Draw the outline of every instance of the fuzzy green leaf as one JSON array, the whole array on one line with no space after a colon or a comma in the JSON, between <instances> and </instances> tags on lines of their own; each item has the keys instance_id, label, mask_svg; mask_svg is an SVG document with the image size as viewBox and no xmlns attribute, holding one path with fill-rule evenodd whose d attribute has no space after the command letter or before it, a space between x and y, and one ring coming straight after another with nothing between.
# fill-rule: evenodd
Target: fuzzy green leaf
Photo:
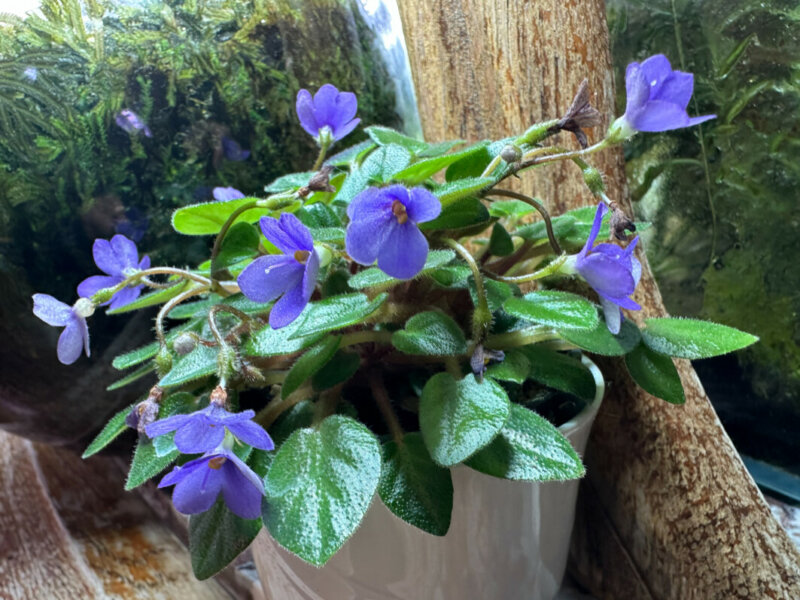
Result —
<instances>
[{"instance_id":1,"label":"fuzzy green leaf","mask_svg":"<svg viewBox=\"0 0 800 600\"><path fill-rule=\"evenodd\" d=\"M106 311L109 314L120 314L140 309L165 303L181 293L193 287L199 287L199 284L190 281L184 280L168 288L154 291L143 295L132 302L114 309Z\"/></svg>"},{"instance_id":2,"label":"fuzzy green leaf","mask_svg":"<svg viewBox=\"0 0 800 600\"><path fill-rule=\"evenodd\" d=\"M295 190L303 186L307 185L310 179L316 172L310 171L308 172L302 172L286 174L277 178L265 187L264 191L268 193L277 193L291 190Z\"/></svg>"},{"instance_id":3,"label":"fuzzy green leaf","mask_svg":"<svg viewBox=\"0 0 800 600\"><path fill-rule=\"evenodd\" d=\"M284 327L275 330L268 325L250 335L243 349L244 353L249 356L269 357L293 353L308 347L320 339L324 332L320 332L308 335L300 331L298 320Z\"/></svg>"},{"instance_id":4,"label":"fuzzy green leaf","mask_svg":"<svg viewBox=\"0 0 800 600\"><path fill-rule=\"evenodd\" d=\"M310 303L298 319L298 324L293 334L289 336L290 340L305 336L341 329L360 322L373 313L381 306L388 296L384 293L377 296L371 302L365 294L356 293L331 297L317 302Z\"/></svg>"},{"instance_id":5,"label":"fuzzy green leaf","mask_svg":"<svg viewBox=\"0 0 800 600\"><path fill-rule=\"evenodd\" d=\"M744 348L758 341L757 337L728 326L694 319L670 318L652 318L645 321L646 327L642 332L643 341L648 347L657 352L678 358L695 359L708 358L725 354Z\"/></svg>"},{"instance_id":6,"label":"fuzzy green leaf","mask_svg":"<svg viewBox=\"0 0 800 600\"><path fill-rule=\"evenodd\" d=\"M499 256L509 256L514 250L514 245L511 237L506 229L499 223L494 224L489 242L489 251L492 255Z\"/></svg>"},{"instance_id":7,"label":"fuzzy green leaf","mask_svg":"<svg viewBox=\"0 0 800 600\"><path fill-rule=\"evenodd\" d=\"M490 365L486 371L485 375L494 379L504 381L510 381L515 383L522 384L528 377L530 370L530 363L524 352L515 349L506 353L504 359L500 362Z\"/></svg>"},{"instance_id":8,"label":"fuzzy green leaf","mask_svg":"<svg viewBox=\"0 0 800 600\"><path fill-rule=\"evenodd\" d=\"M117 380L108 386L107 386L106 391L114 391L130 384L150 374L155 368L155 364L146 364L141 366L136 370Z\"/></svg>"},{"instance_id":9,"label":"fuzzy green leaf","mask_svg":"<svg viewBox=\"0 0 800 600\"><path fill-rule=\"evenodd\" d=\"M363 129L377 145L384 146L392 144L401 146L413 153L416 153L424 150L429 146L426 142L407 136L391 128L380 126L371 126Z\"/></svg>"},{"instance_id":10,"label":"fuzzy green leaf","mask_svg":"<svg viewBox=\"0 0 800 600\"><path fill-rule=\"evenodd\" d=\"M519 200L513 199L509 200L494 200L489 207L489 212L492 217L503 218L507 217L514 218L519 218L528 214L535 212L535 208L528 204Z\"/></svg>"},{"instance_id":11,"label":"fuzzy green leaf","mask_svg":"<svg viewBox=\"0 0 800 600\"><path fill-rule=\"evenodd\" d=\"M282 546L313 565L322 566L342 545L356 529L368 509L377 488L381 472L381 452L377 439L364 425L348 417L333 415L324 420L317 428L296 430L280 447L273 460L265 481L267 497L263 511L263 521L273 538Z\"/></svg>"},{"instance_id":12,"label":"fuzzy green leaf","mask_svg":"<svg viewBox=\"0 0 800 600\"><path fill-rule=\"evenodd\" d=\"M481 146L473 146L459 152L434 157L418 161L393 175L394 180L403 182L410 186L423 182L431 176L452 164L462 159L477 153L481 150Z\"/></svg>"},{"instance_id":13,"label":"fuzzy green leaf","mask_svg":"<svg viewBox=\"0 0 800 600\"><path fill-rule=\"evenodd\" d=\"M559 329L558 333L562 338L579 347L592 353L607 356L621 356L633 350L638 344L641 339L641 335L637 326L629 320L622 321L620 333L616 335L610 333L607 326L603 320L598 320L597 325L592 329Z\"/></svg>"},{"instance_id":14,"label":"fuzzy green leaf","mask_svg":"<svg viewBox=\"0 0 800 600\"><path fill-rule=\"evenodd\" d=\"M569 393L588 401L593 400L595 393L595 381L589 369L576 359L538 345L531 345L520 348L529 360L530 366L529 378L552 388Z\"/></svg>"},{"instance_id":15,"label":"fuzzy green leaf","mask_svg":"<svg viewBox=\"0 0 800 600\"><path fill-rule=\"evenodd\" d=\"M436 219L421 224L420 229L424 231L430 231L444 229L459 229L473 226L474 225L488 222L490 217L487 209L476 197L465 197L444 207L439 215Z\"/></svg>"},{"instance_id":16,"label":"fuzzy green leaf","mask_svg":"<svg viewBox=\"0 0 800 600\"><path fill-rule=\"evenodd\" d=\"M163 387L176 386L208 376L216 372L217 368L217 360L218 348L199 345L187 355L177 358L174 362L171 370L160 380L159 385Z\"/></svg>"},{"instance_id":17,"label":"fuzzy green leaf","mask_svg":"<svg viewBox=\"0 0 800 600\"><path fill-rule=\"evenodd\" d=\"M315 391L322 391L333 387L350 379L359 369L361 362L361 356L357 353L343 350L339 350L321 369L312 376L312 386Z\"/></svg>"},{"instance_id":18,"label":"fuzzy green leaf","mask_svg":"<svg viewBox=\"0 0 800 600\"><path fill-rule=\"evenodd\" d=\"M436 187L433 190L434 195L438 197L443 207L449 206L459 200L470 196L474 196L491 184L494 180L490 178L470 177L470 178L455 180Z\"/></svg>"},{"instance_id":19,"label":"fuzzy green leaf","mask_svg":"<svg viewBox=\"0 0 800 600\"><path fill-rule=\"evenodd\" d=\"M85 450L82 456L85 459L97 453L109 445L115 439L127 429L126 418L136 404L132 404L115 414Z\"/></svg>"},{"instance_id":20,"label":"fuzzy green leaf","mask_svg":"<svg viewBox=\"0 0 800 600\"><path fill-rule=\"evenodd\" d=\"M639 386L647 392L670 403L677 404L685 404L685 396L679 375L671 357L652 350L642 343L637 346L633 351L626 355L625 360L628 371Z\"/></svg>"},{"instance_id":21,"label":"fuzzy green leaf","mask_svg":"<svg viewBox=\"0 0 800 600\"><path fill-rule=\"evenodd\" d=\"M341 340L341 336L327 336L322 340L310 348L300 357L296 361L288 372L281 388L281 397L284 399L298 388L316 373L333 357L337 350Z\"/></svg>"},{"instance_id":22,"label":"fuzzy green leaf","mask_svg":"<svg viewBox=\"0 0 800 600\"><path fill-rule=\"evenodd\" d=\"M450 466L461 462L488 444L499 431L508 417L510 404L507 394L500 385L490 379L486 379L480 384L471 374L457 381L448 373L438 373L429 379L422 391L419 410L420 430L433 459L442 466Z\"/></svg>"},{"instance_id":23,"label":"fuzzy green leaf","mask_svg":"<svg viewBox=\"0 0 800 600\"><path fill-rule=\"evenodd\" d=\"M391 282L395 284L403 283L404 280L395 279L386 274L377 267L371 267L352 276L348 281L349 288L358 289L363 289L379 285L383 285ZM446 264L452 260L454 256L454 252L450 250L433 250L428 253L426 261L418 276L420 276L433 269L435 269Z\"/></svg>"},{"instance_id":24,"label":"fuzzy green leaf","mask_svg":"<svg viewBox=\"0 0 800 600\"><path fill-rule=\"evenodd\" d=\"M218 233L231 214L242 206L256 201L256 198L243 198L227 201L210 202L186 206L178 209L172 214L172 225L176 232L188 235L212 235ZM254 223L264 216L268 216L272 211L267 208L254 208L239 215L234 222Z\"/></svg>"},{"instance_id":25,"label":"fuzzy green leaf","mask_svg":"<svg viewBox=\"0 0 800 600\"><path fill-rule=\"evenodd\" d=\"M521 298L512 297L505 301L503 307L510 315L536 323L560 329L592 329L596 327L599 321L596 307L588 300L575 294L553 290L544 290L530 293Z\"/></svg>"},{"instance_id":26,"label":"fuzzy green leaf","mask_svg":"<svg viewBox=\"0 0 800 600\"><path fill-rule=\"evenodd\" d=\"M407 354L445 356L458 356L467 352L467 344L464 334L459 326L451 317L436 311L427 311L413 316L406 323L404 329L396 332L392 335L392 344L401 351Z\"/></svg>"},{"instance_id":27,"label":"fuzzy green leaf","mask_svg":"<svg viewBox=\"0 0 800 600\"><path fill-rule=\"evenodd\" d=\"M152 441L146 438L140 438L137 443L127 480L125 486L126 491L132 490L165 470L180 455L177 449L163 456L159 456Z\"/></svg>"}]
</instances>

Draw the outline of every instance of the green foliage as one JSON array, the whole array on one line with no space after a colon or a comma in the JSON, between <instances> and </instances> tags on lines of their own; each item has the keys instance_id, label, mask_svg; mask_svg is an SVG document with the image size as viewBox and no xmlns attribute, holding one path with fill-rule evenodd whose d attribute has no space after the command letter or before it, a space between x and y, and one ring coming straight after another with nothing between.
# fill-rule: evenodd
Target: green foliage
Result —
<instances>
[{"instance_id":1,"label":"green foliage","mask_svg":"<svg viewBox=\"0 0 800 600\"><path fill-rule=\"evenodd\" d=\"M107 446L122 433L127 429L126 418L133 408L134 404L123 409L114 415L86 449L81 458L87 458L99 452Z\"/></svg>"},{"instance_id":2,"label":"green foliage","mask_svg":"<svg viewBox=\"0 0 800 600\"><path fill-rule=\"evenodd\" d=\"M595 384L593 376L586 366L576 359L540 346L529 345L522 349L529 361L530 367L529 377L545 385L574 395L588 401L593 400L595 393Z\"/></svg>"},{"instance_id":3,"label":"green foliage","mask_svg":"<svg viewBox=\"0 0 800 600\"><path fill-rule=\"evenodd\" d=\"M639 344L633 351L626 355L625 360L628 371L639 386L650 394L674 404L684 404L685 398L681 381L672 359L651 349L645 344Z\"/></svg>"},{"instance_id":4,"label":"green foliage","mask_svg":"<svg viewBox=\"0 0 800 600\"><path fill-rule=\"evenodd\" d=\"M442 313L434 311L429 311L416 314L406 322L404 329L396 332L392 335L392 344L402 352L409 354L444 356L456 356L464 354L467 349L467 342L461 329L453 319Z\"/></svg>"},{"instance_id":5,"label":"green foliage","mask_svg":"<svg viewBox=\"0 0 800 600\"><path fill-rule=\"evenodd\" d=\"M331 336L329 335L306 351L294 364L287 374L281 389L281 395L284 399L288 396L321 369L332 359L338 348L341 338L340 336Z\"/></svg>"},{"instance_id":6,"label":"green foliage","mask_svg":"<svg viewBox=\"0 0 800 600\"><path fill-rule=\"evenodd\" d=\"M504 302L503 307L509 314L539 324L561 329L594 329L598 324L598 319L596 307L583 297L570 293L553 290L530 292L521 298L512 297Z\"/></svg>"},{"instance_id":7,"label":"green foliage","mask_svg":"<svg viewBox=\"0 0 800 600\"><path fill-rule=\"evenodd\" d=\"M159 456L152 440L145 437L138 440L129 471L125 486L125 490L132 490L160 473L176 460L179 455L177 448L165 455Z\"/></svg>"},{"instance_id":8,"label":"green foliage","mask_svg":"<svg viewBox=\"0 0 800 600\"><path fill-rule=\"evenodd\" d=\"M755 343L759 339L752 335L724 325L692 319L670 318L653 318L645 320L646 326L642 333L643 342L650 348L662 354L682 358L691 359L708 358L739 350Z\"/></svg>"}]
</instances>

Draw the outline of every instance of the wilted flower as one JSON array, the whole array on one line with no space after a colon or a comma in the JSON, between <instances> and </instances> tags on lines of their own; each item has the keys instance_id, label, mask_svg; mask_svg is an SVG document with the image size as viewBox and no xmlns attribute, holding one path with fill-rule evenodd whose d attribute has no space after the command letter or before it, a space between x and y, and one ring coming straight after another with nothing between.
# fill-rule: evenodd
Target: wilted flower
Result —
<instances>
[{"instance_id":1,"label":"wilted flower","mask_svg":"<svg viewBox=\"0 0 800 600\"><path fill-rule=\"evenodd\" d=\"M160 407L160 402L163 396L163 389L156 385L150 391L147 398L135 405L125 419L126 425L137 430L140 436L146 435L146 427L157 420Z\"/></svg>"},{"instance_id":2,"label":"wilted flower","mask_svg":"<svg viewBox=\"0 0 800 600\"><path fill-rule=\"evenodd\" d=\"M212 193L215 200L220 201L228 201L236 199L244 198L245 196L242 192L235 188L231 187L215 187Z\"/></svg>"},{"instance_id":3,"label":"wilted flower","mask_svg":"<svg viewBox=\"0 0 800 600\"><path fill-rule=\"evenodd\" d=\"M435 219L441 212L441 205L438 199L423 187L407 188L399 184L380 189L372 187L359 194L349 205L347 211L350 221L346 234L346 251L356 262L368 266L377 260L379 268L387 274L398 279L408 279L414 277L424 266L430 246L417 224Z\"/></svg>"},{"instance_id":4,"label":"wilted flower","mask_svg":"<svg viewBox=\"0 0 800 600\"><path fill-rule=\"evenodd\" d=\"M150 267L150 258L145 255L139 263L138 258L138 251L134 242L122 235L117 234L109 240L96 239L93 245L93 256L96 264L106 275L91 276L79 284L77 291L80 297L89 298L102 289L116 286L128 277L139 271ZM111 309L122 307L138 298L144 285L140 284L132 287L125 287L115 293L109 301Z\"/></svg>"},{"instance_id":5,"label":"wilted flower","mask_svg":"<svg viewBox=\"0 0 800 600\"><path fill-rule=\"evenodd\" d=\"M123 109L116 116L115 121L117 125L128 133L137 133L142 132L147 138L152 137L152 134L149 128L136 113L129 109Z\"/></svg>"},{"instance_id":6,"label":"wilted flower","mask_svg":"<svg viewBox=\"0 0 800 600\"><path fill-rule=\"evenodd\" d=\"M221 139L221 144L223 153L226 159L232 161L242 161L247 159L250 155L250 151L243 149L239 143L231 138L223 135Z\"/></svg>"},{"instance_id":7,"label":"wilted flower","mask_svg":"<svg viewBox=\"0 0 800 600\"><path fill-rule=\"evenodd\" d=\"M642 307L630 298L638 284L641 274L641 265L633 255L633 251L638 241L638 236L632 240L625 249L614 244L602 243L592 248L599 233L604 215L608 209L605 204L600 203L597 209L591 231L586 243L579 253L572 258L572 266L591 286L599 295L608 329L614 334L619 333L621 324L621 308L639 311Z\"/></svg>"},{"instance_id":8,"label":"wilted flower","mask_svg":"<svg viewBox=\"0 0 800 600\"><path fill-rule=\"evenodd\" d=\"M211 451L223 442L226 429L239 440L261 450L272 450L274 445L270 437L264 429L252 420L255 415L253 409L233 414L213 403L207 407L193 413L174 415L147 425L145 431L149 437L157 437L175 431L174 445L183 453L193 454Z\"/></svg>"},{"instance_id":9,"label":"wilted flower","mask_svg":"<svg viewBox=\"0 0 800 600\"><path fill-rule=\"evenodd\" d=\"M573 133L581 146L585 149L588 145L588 140L582 128L593 127L601 123L602 117L598 110L591 106L588 80L584 79L581 83L571 105L563 117L558 121L557 128L560 130L565 130Z\"/></svg>"},{"instance_id":10,"label":"wilted flower","mask_svg":"<svg viewBox=\"0 0 800 600\"><path fill-rule=\"evenodd\" d=\"M654 132L665 131L695 125L714 118L715 114L689 118L686 109L693 91L693 74L679 71L673 71L667 58L660 54L651 57L640 63L634 62L628 65L626 72L626 85L627 101L625 114L613 123L608 136L615 141L620 141L629 137L637 131Z\"/></svg>"},{"instance_id":11,"label":"wilted flower","mask_svg":"<svg viewBox=\"0 0 800 600\"><path fill-rule=\"evenodd\" d=\"M355 117L357 110L357 99L354 93L348 92L341 92L334 86L330 84L324 84L316 93L313 98L308 90L302 89L298 92L296 102L296 111L301 124L304 130L321 144L325 142L329 144L334 141L340 140L355 129L361 119Z\"/></svg>"},{"instance_id":12,"label":"wilted flower","mask_svg":"<svg viewBox=\"0 0 800 600\"><path fill-rule=\"evenodd\" d=\"M294 214L285 213L280 215L280 220L269 217L262 217L260 221L261 230L268 240L285 254L279 255L267 255L256 259L242 271L238 278L239 287L246 297L257 302L268 302L280 297L270 311L269 324L274 329L286 326L297 318L306 306L315 288L320 265L319 257L313 246L313 240L309 231Z\"/></svg>"},{"instance_id":13,"label":"wilted flower","mask_svg":"<svg viewBox=\"0 0 800 600\"><path fill-rule=\"evenodd\" d=\"M175 509L184 514L197 514L206 511L212 507L221 493L229 509L238 516L245 519L257 519L261 514L261 500L264 493L263 483L256 473L251 469L231 451L221 447L181 466L177 466L160 481L159 488L175 485L172 498Z\"/></svg>"},{"instance_id":14,"label":"wilted flower","mask_svg":"<svg viewBox=\"0 0 800 600\"><path fill-rule=\"evenodd\" d=\"M71 364L75 362L83 349L87 357L90 356L89 339L89 333L86 318L92 315L94 311L94 306L91 301L86 298L80 298L72 307L47 294L38 293L33 295L34 306L33 314L49 325L64 328L58 340L57 351L58 360L64 364Z\"/></svg>"}]
</instances>

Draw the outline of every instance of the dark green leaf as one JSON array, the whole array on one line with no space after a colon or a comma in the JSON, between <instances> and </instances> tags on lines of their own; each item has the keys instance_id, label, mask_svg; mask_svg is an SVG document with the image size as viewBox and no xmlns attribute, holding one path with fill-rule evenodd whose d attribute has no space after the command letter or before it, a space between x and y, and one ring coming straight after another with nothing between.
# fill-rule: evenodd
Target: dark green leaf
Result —
<instances>
[{"instance_id":1,"label":"dark green leaf","mask_svg":"<svg viewBox=\"0 0 800 600\"><path fill-rule=\"evenodd\" d=\"M357 293L331 297L317 302L310 303L298 319L298 324L293 334L289 338L290 340L300 337L341 329L360 322L373 313L381 306L388 296L384 293L377 296L371 301L365 294Z\"/></svg>"},{"instance_id":2,"label":"dark green leaf","mask_svg":"<svg viewBox=\"0 0 800 600\"><path fill-rule=\"evenodd\" d=\"M152 441L146 438L140 438L137 443L127 480L125 486L126 491L132 490L160 473L165 469L178 457L179 453L177 449L166 455L159 457Z\"/></svg>"},{"instance_id":3,"label":"dark green leaf","mask_svg":"<svg viewBox=\"0 0 800 600\"><path fill-rule=\"evenodd\" d=\"M611 334L603 320L599 320L594 329L560 329L558 332L561 337L573 344L583 349L596 354L608 356L620 356L626 354L636 347L642 337L635 324L628 320L622 321L620 333L616 335Z\"/></svg>"},{"instance_id":4,"label":"dark green leaf","mask_svg":"<svg viewBox=\"0 0 800 600\"><path fill-rule=\"evenodd\" d=\"M490 310L493 312L499 310L508 299L512 297L513 291L509 284L489 279L484 279L484 285ZM474 279L471 276L468 280L468 285L473 306L478 306L478 301L477 290Z\"/></svg>"},{"instance_id":5,"label":"dark green leaf","mask_svg":"<svg viewBox=\"0 0 800 600\"><path fill-rule=\"evenodd\" d=\"M392 335L392 344L401 351L408 354L446 356L458 356L467 352L467 344L464 334L459 326L451 317L436 311L427 311L413 316L406 323L404 329L396 332Z\"/></svg>"},{"instance_id":6,"label":"dark green leaf","mask_svg":"<svg viewBox=\"0 0 800 600\"><path fill-rule=\"evenodd\" d=\"M311 347L301 356L297 360L291 368L284 381L281 390L281 397L284 399L298 388L322 368L335 354L341 340L341 336L326 336L323 340Z\"/></svg>"},{"instance_id":7,"label":"dark green leaf","mask_svg":"<svg viewBox=\"0 0 800 600\"><path fill-rule=\"evenodd\" d=\"M637 346L633 351L626 355L625 360L628 371L639 386L647 392L670 403L677 404L683 404L685 400L682 384L676 368L671 358L652 350L642 343Z\"/></svg>"},{"instance_id":8,"label":"dark green leaf","mask_svg":"<svg viewBox=\"0 0 800 600\"><path fill-rule=\"evenodd\" d=\"M599 322L596 306L586 299L575 294L553 290L544 290L530 293L521 298L512 297L505 301L503 307L509 314L528 321L560 329L594 329Z\"/></svg>"},{"instance_id":9,"label":"dark green leaf","mask_svg":"<svg viewBox=\"0 0 800 600\"><path fill-rule=\"evenodd\" d=\"M191 516L189 520L189 546L193 571L198 580L203 580L213 576L229 564L250 545L261 529L261 519L244 519L231 513L221 498L208 511Z\"/></svg>"},{"instance_id":10,"label":"dark green leaf","mask_svg":"<svg viewBox=\"0 0 800 600\"><path fill-rule=\"evenodd\" d=\"M488 444L499 431L508 417L510 406L508 396L501 386L488 378L479 384L472 374L456 381L449 373L438 373L429 379L422 391L419 410L420 430L433 459L442 466L450 466L461 462Z\"/></svg>"},{"instance_id":11,"label":"dark green leaf","mask_svg":"<svg viewBox=\"0 0 800 600\"><path fill-rule=\"evenodd\" d=\"M398 172L394 173L393 179L411 185L421 183L439 171L460 160L475 154L481 150L481 146L474 146L458 152L434 157L418 161Z\"/></svg>"},{"instance_id":12,"label":"dark green leaf","mask_svg":"<svg viewBox=\"0 0 800 600\"><path fill-rule=\"evenodd\" d=\"M275 540L282 546L313 565L322 566L336 552L355 530L368 509L379 482L381 470L381 454L377 438L364 426L351 418L336 415L326 418L316 429L301 429L294 432L281 446L277 452L265 480L267 500L264 504L263 517L265 525Z\"/></svg>"},{"instance_id":13,"label":"dark green leaf","mask_svg":"<svg viewBox=\"0 0 800 600\"><path fill-rule=\"evenodd\" d=\"M177 358L174 362L171 370L160 380L159 385L163 387L177 386L215 373L217 369L217 360L218 348L199 345L187 355Z\"/></svg>"},{"instance_id":14,"label":"dark green leaf","mask_svg":"<svg viewBox=\"0 0 800 600\"><path fill-rule=\"evenodd\" d=\"M85 459L95 454L103 449L128 428L125 421L135 404L132 404L115 414L85 450L82 456Z\"/></svg>"},{"instance_id":15,"label":"dark green leaf","mask_svg":"<svg viewBox=\"0 0 800 600\"><path fill-rule=\"evenodd\" d=\"M155 356L158 351L159 345L157 341L147 345L118 356L112 361L112 365L115 369L122 370L135 366ZM201 324L199 320L185 323L169 332L166 337L168 342L173 341L181 332L198 329Z\"/></svg>"},{"instance_id":16,"label":"dark green leaf","mask_svg":"<svg viewBox=\"0 0 800 600\"><path fill-rule=\"evenodd\" d=\"M268 325L252 334L243 348L245 355L252 356L268 357L294 353L310 346L320 339L324 332L306 335L300 331L298 320L284 327L275 330Z\"/></svg>"},{"instance_id":17,"label":"dark green leaf","mask_svg":"<svg viewBox=\"0 0 800 600\"><path fill-rule=\"evenodd\" d=\"M212 235L218 233L223 225L232 214L240 207L256 201L256 198L243 198L227 201L211 202L186 206L178 209L173 213L172 220L173 227L177 232L187 235ZM268 216L272 211L267 208L252 208L239 215L236 219L235 223L241 222L254 223L264 216Z\"/></svg>"},{"instance_id":18,"label":"dark green leaf","mask_svg":"<svg viewBox=\"0 0 800 600\"><path fill-rule=\"evenodd\" d=\"M466 197L474 196L495 181L491 178L469 177L471 178L461 179L437 186L433 190L434 195L438 197L443 207L449 206L459 200Z\"/></svg>"},{"instance_id":19,"label":"dark green leaf","mask_svg":"<svg viewBox=\"0 0 800 600\"><path fill-rule=\"evenodd\" d=\"M350 379L358 370L360 366L361 359L358 353L343 350L339 350L330 361L325 364L312 378L312 385L314 390L319 391L331 388Z\"/></svg>"},{"instance_id":20,"label":"dark green leaf","mask_svg":"<svg viewBox=\"0 0 800 600\"><path fill-rule=\"evenodd\" d=\"M317 229L338 227L342 227L342 221L333 209L329 206L323 203L317 203L312 205L303 207L295 213L298 218L303 224L312 229Z\"/></svg>"},{"instance_id":21,"label":"dark green leaf","mask_svg":"<svg viewBox=\"0 0 800 600\"><path fill-rule=\"evenodd\" d=\"M156 367L152 364L144 364L134 371L110 384L106 389L106 391L114 391L130 384L138 380L152 372Z\"/></svg>"},{"instance_id":22,"label":"dark green leaf","mask_svg":"<svg viewBox=\"0 0 800 600\"><path fill-rule=\"evenodd\" d=\"M490 365L485 374L488 377L498 380L514 382L520 384L526 380L530 371L530 363L523 351L514 349L506 353L503 361Z\"/></svg>"},{"instance_id":23,"label":"dark green leaf","mask_svg":"<svg viewBox=\"0 0 800 600\"><path fill-rule=\"evenodd\" d=\"M485 223L489 221L489 213L485 206L476 197L466 197L444 207L438 218L420 225L420 230L427 231L445 229L456 229L465 228L480 223Z\"/></svg>"},{"instance_id":24,"label":"dark green leaf","mask_svg":"<svg viewBox=\"0 0 800 600\"><path fill-rule=\"evenodd\" d=\"M589 369L576 359L543 347L539 345L532 345L521 348L529 360L530 366L529 378L555 389L572 394L585 400L592 400L595 395L595 381Z\"/></svg>"},{"instance_id":25,"label":"dark green leaf","mask_svg":"<svg viewBox=\"0 0 800 600\"><path fill-rule=\"evenodd\" d=\"M371 267L352 276L348 281L348 285L354 289L363 289L392 282L396 284L402 283L405 280L397 280L387 275L377 267ZM428 254L425 264L419 275L423 275L430 271L446 264L452 260L454 256L454 252L450 250L432 250Z\"/></svg>"},{"instance_id":26,"label":"dark green leaf","mask_svg":"<svg viewBox=\"0 0 800 600\"><path fill-rule=\"evenodd\" d=\"M449 166L446 172L445 177L448 182L469 178L476 178L480 176L492 160L492 156L485 142L479 142L477 146L478 150L474 153L468 155Z\"/></svg>"},{"instance_id":27,"label":"dark green leaf","mask_svg":"<svg viewBox=\"0 0 800 600\"><path fill-rule=\"evenodd\" d=\"M248 223L237 223L229 229L222 243L220 251L218 255L216 264L218 268L225 268L247 259L251 258L257 254L260 238L260 233L254 226Z\"/></svg>"},{"instance_id":28,"label":"dark green leaf","mask_svg":"<svg viewBox=\"0 0 800 600\"><path fill-rule=\"evenodd\" d=\"M483 473L504 479L534 481L567 480L581 477L586 473L582 462L570 443L554 426L545 419L520 405L512 405L510 415L500 432L489 445L465 462L470 467Z\"/></svg>"},{"instance_id":29,"label":"dark green leaf","mask_svg":"<svg viewBox=\"0 0 800 600\"><path fill-rule=\"evenodd\" d=\"M670 318L652 318L645 321L646 327L642 332L643 341L649 347L657 352L679 358L696 359L718 356L744 348L758 341L757 337L728 326L694 319Z\"/></svg>"},{"instance_id":30,"label":"dark green leaf","mask_svg":"<svg viewBox=\"0 0 800 600\"><path fill-rule=\"evenodd\" d=\"M325 160L324 164L335 166L349 166L361 156L368 152L376 146L372 140L365 140L336 154Z\"/></svg>"},{"instance_id":31,"label":"dark green leaf","mask_svg":"<svg viewBox=\"0 0 800 600\"><path fill-rule=\"evenodd\" d=\"M543 240L547 238L547 233L545 221L537 221L537 222L525 225L515 230L513 234L518 236L526 240ZM574 218L567 215L555 218L551 222L553 229L554 236L559 239L571 234L576 222Z\"/></svg>"},{"instance_id":32,"label":"dark green leaf","mask_svg":"<svg viewBox=\"0 0 800 600\"><path fill-rule=\"evenodd\" d=\"M464 287L464 284L471 275L471 270L467 267L463 265L453 265L435 269L428 274L436 283L444 287Z\"/></svg>"},{"instance_id":33,"label":"dark green leaf","mask_svg":"<svg viewBox=\"0 0 800 600\"><path fill-rule=\"evenodd\" d=\"M450 470L436 465L431 459L420 433L406 433L401 444L391 441L382 446L383 466L378 492L382 501L397 517L416 527L434 535L442 536L446 534L450 526L453 498L453 488Z\"/></svg>"},{"instance_id":34,"label":"dark green leaf","mask_svg":"<svg viewBox=\"0 0 800 600\"><path fill-rule=\"evenodd\" d=\"M492 255L499 256L509 256L514 250L514 245L511 237L505 228L499 223L494 224L489 242L489 251Z\"/></svg>"},{"instance_id":35,"label":"dark green leaf","mask_svg":"<svg viewBox=\"0 0 800 600\"><path fill-rule=\"evenodd\" d=\"M307 185L310 179L315 173L312 171L306 172L292 173L279 177L266 186L265 185L264 191L268 193L277 193L291 190L295 190L303 186Z\"/></svg>"}]
</instances>

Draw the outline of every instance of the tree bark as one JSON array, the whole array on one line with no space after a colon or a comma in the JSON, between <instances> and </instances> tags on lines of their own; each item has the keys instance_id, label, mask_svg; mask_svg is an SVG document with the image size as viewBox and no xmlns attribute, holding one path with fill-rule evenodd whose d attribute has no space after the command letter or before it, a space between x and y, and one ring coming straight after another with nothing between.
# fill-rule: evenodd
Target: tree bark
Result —
<instances>
[{"instance_id":1,"label":"tree bark","mask_svg":"<svg viewBox=\"0 0 800 600\"><path fill-rule=\"evenodd\" d=\"M588 475L582 486L572 552L572 573L598 598L714 599L800 598L800 553L774 518L727 436L689 362L677 361L687 398L686 406L672 406L645 393L632 383L621 361L604 361L610 391L598 417L586 455ZM567 108L582 78L589 77L594 104L604 115L604 123L593 132L597 142L614 114L614 89L603 0L542 0L514 3L498 0L403 0L399 3L425 137L431 140L459 137L470 140L501 137L522 131L535 121L560 117ZM594 203L573 163L562 163L522 175L521 189L543 199L556 212ZM630 212L620 148L594 155L590 161L604 173L610 197L622 200ZM628 316L637 320L667 314L644 254L639 253L644 272L635 297L644 310ZM555 143L574 146L576 142L562 135Z\"/></svg>"}]
</instances>

